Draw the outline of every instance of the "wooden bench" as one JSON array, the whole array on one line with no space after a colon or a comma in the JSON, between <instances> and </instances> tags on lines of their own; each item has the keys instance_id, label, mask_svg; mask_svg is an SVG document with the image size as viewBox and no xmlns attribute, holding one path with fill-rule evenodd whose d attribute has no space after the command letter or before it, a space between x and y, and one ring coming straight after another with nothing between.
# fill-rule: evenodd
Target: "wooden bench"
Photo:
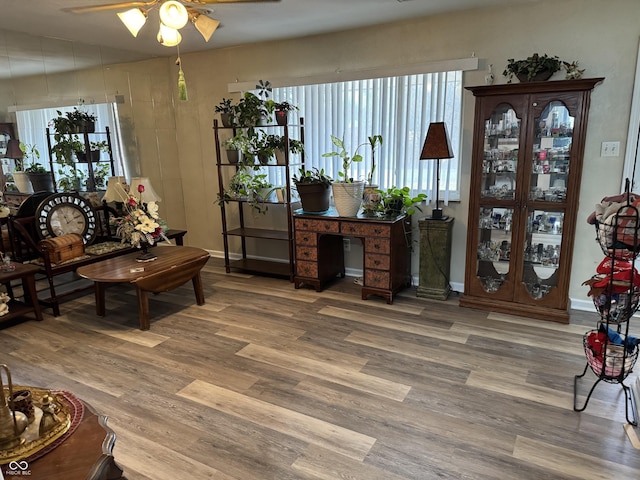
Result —
<instances>
[{"instance_id":1,"label":"wooden bench","mask_svg":"<svg viewBox=\"0 0 640 480\"><path fill-rule=\"evenodd\" d=\"M37 265L39 269L36 280L46 279L49 287L38 292L38 300L42 306L52 308L54 316L60 316L60 302L64 298L93 287L85 281L79 286L74 282L60 283L57 278L64 274L75 273L77 268L107 259L116 257L138 251L135 247L123 243L113 235L109 219L117 217L117 212L112 208L106 205L95 207L99 220L96 224L97 232L96 238L91 245L86 245L84 253L78 257L59 263L52 262L47 250L38 244L39 237L36 231L35 217L31 216L23 217L10 216L7 223L12 257L17 262ZM186 230L170 230L165 233L168 238L175 241L176 245L183 245Z\"/></svg>"}]
</instances>

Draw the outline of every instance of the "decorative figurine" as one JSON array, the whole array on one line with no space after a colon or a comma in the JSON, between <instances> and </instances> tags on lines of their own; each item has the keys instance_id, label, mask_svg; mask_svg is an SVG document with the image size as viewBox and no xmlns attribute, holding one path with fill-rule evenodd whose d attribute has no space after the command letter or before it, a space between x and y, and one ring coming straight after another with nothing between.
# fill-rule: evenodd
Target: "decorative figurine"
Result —
<instances>
[{"instance_id":1,"label":"decorative figurine","mask_svg":"<svg viewBox=\"0 0 640 480\"><path fill-rule=\"evenodd\" d=\"M485 77L485 81L486 85L492 85L494 82L495 77L494 76L492 69L493 68L493 64L489 64L488 67L488 73Z\"/></svg>"},{"instance_id":2,"label":"decorative figurine","mask_svg":"<svg viewBox=\"0 0 640 480\"><path fill-rule=\"evenodd\" d=\"M41 406L43 413L39 428L39 434L41 437L49 431L56 427L60 420L57 415L58 407L49 391L42 399Z\"/></svg>"},{"instance_id":3,"label":"decorative figurine","mask_svg":"<svg viewBox=\"0 0 640 480\"><path fill-rule=\"evenodd\" d=\"M563 66L567 73L565 77L566 80L575 80L580 79L585 71L585 69L578 69L578 60L570 63L563 60Z\"/></svg>"}]
</instances>

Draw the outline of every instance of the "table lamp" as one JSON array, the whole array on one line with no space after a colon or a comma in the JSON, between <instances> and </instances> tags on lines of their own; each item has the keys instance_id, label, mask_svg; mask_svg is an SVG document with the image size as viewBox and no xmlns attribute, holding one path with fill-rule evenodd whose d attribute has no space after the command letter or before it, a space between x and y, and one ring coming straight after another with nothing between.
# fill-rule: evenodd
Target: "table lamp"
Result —
<instances>
[{"instance_id":1,"label":"table lamp","mask_svg":"<svg viewBox=\"0 0 640 480\"><path fill-rule=\"evenodd\" d=\"M439 208L439 194L440 172L440 160L454 157L446 125L444 122L432 122L429 126L420 158L422 160L437 160L436 173L437 177L436 200L436 205L432 212L432 220L445 220L449 217L443 217L442 209Z\"/></svg>"},{"instance_id":2,"label":"table lamp","mask_svg":"<svg viewBox=\"0 0 640 480\"><path fill-rule=\"evenodd\" d=\"M130 190L129 190L131 194L137 197L139 196L141 202L148 203L152 201L158 202L162 200L154 190L148 177L134 177L131 181ZM140 196L138 193L138 188L141 184L144 188L143 192Z\"/></svg>"},{"instance_id":3,"label":"table lamp","mask_svg":"<svg viewBox=\"0 0 640 480\"><path fill-rule=\"evenodd\" d=\"M124 176L111 176L108 180L107 185L107 189L104 195L102 200L105 202L111 202L124 203L128 200L128 196L125 178Z\"/></svg>"}]
</instances>

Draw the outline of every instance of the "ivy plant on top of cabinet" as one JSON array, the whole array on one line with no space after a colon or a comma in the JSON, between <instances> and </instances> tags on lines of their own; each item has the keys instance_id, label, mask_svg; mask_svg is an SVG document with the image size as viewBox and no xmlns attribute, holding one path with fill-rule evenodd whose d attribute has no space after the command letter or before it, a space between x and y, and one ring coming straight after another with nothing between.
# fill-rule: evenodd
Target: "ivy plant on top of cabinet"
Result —
<instances>
[{"instance_id":1,"label":"ivy plant on top of cabinet","mask_svg":"<svg viewBox=\"0 0 640 480\"><path fill-rule=\"evenodd\" d=\"M464 295L460 299L461 306L526 316L564 323L569 323L569 302L568 295L576 217L591 91L603 78L467 87L476 97L469 218Z\"/></svg>"}]
</instances>

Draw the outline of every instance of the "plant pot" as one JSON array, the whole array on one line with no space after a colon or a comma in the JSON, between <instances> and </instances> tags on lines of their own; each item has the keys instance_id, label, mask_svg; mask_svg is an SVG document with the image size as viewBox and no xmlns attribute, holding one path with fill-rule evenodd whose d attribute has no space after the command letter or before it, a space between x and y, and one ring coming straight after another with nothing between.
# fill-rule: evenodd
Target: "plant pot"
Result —
<instances>
[{"instance_id":1,"label":"plant pot","mask_svg":"<svg viewBox=\"0 0 640 480\"><path fill-rule=\"evenodd\" d=\"M222 113L220 114L222 125L225 127L232 127L234 122L234 118L232 114L230 113Z\"/></svg>"},{"instance_id":2,"label":"plant pot","mask_svg":"<svg viewBox=\"0 0 640 480\"><path fill-rule=\"evenodd\" d=\"M350 183L340 182L336 182L332 183L334 203L340 217L351 217L356 216L362 203L362 198L365 181L355 181Z\"/></svg>"},{"instance_id":3,"label":"plant pot","mask_svg":"<svg viewBox=\"0 0 640 480\"><path fill-rule=\"evenodd\" d=\"M72 126L73 131L70 133L95 133L95 122L93 121L83 121L78 124L76 124Z\"/></svg>"},{"instance_id":4,"label":"plant pot","mask_svg":"<svg viewBox=\"0 0 640 480\"><path fill-rule=\"evenodd\" d=\"M275 117L277 125L282 126L283 126L287 125L288 121L288 112L283 110L276 110L275 113Z\"/></svg>"},{"instance_id":5,"label":"plant pot","mask_svg":"<svg viewBox=\"0 0 640 480\"><path fill-rule=\"evenodd\" d=\"M553 74L555 72L549 71L544 71L537 74L530 80L527 78L527 74L516 74L516 76L521 83L526 83L540 81L545 81L549 79Z\"/></svg>"},{"instance_id":6,"label":"plant pot","mask_svg":"<svg viewBox=\"0 0 640 480\"><path fill-rule=\"evenodd\" d=\"M94 163L99 162L100 158L100 150L91 150L90 153L90 158L92 163ZM75 153L79 163L87 163L87 156L85 152L81 152L79 151Z\"/></svg>"},{"instance_id":7,"label":"plant pot","mask_svg":"<svg viewBox=\"0 0 640 480\"><path fill-rule=\"evenodd\" d=\"M229 164L235 164L239 163L240 159L240 152L237 150L226 150L227 159Z\"/></svg>"},{"instance_id":8,"label":"plant pot","mask_svg":"<svg viewBox=\"0 0 640 480\"><path fill-rule=\"evenodd\" d=\"M381 196L378 190L378 185L365 185L363 192L363 208L365 211L365 213L374 213L379 210L379 206L381 202Z\"/></svg>"},{"instance_id":9,"label":"plant pot","mask_svg":"<svg viewBox=\"0 0 640 480\"><path fill-rule=\"evenodd\" d=\"M33 193L33 189L27 173L23 172L13 172L14 182L20 193Z\"/></svg>"},{"instance_id":10,"label":"plant pot","mask_svg":"<svg viewBox=\"0 0 640 480\"><path fill-rule=\"evenodd\" d=\"M257 156L258 160L261 165L266 165L268 164L271 157L269 154L259 153Z\"/></svg>"},{"instance_id":11,"label":"plant pot","mask_svg":"<svg viewBox=\"0 0 640 480\"><path fill-rule=\"evenodd\" d=\"M297 183L296 188L298 192L302 206L303 211L306 212L317 213L327 211L330 206L330 199L331 189L326 185L319 183Z\"/></svg>"},{"instance_id":12,"label":"plant pot","mask_svg":"<svg viewBox=\"0 0 640 480\"><path fill-rule=\"evenodd\" d=\"M393 199L388 201L385 205L384 214L388 217L394 217L399 216L402 212L404 204L404 200L400 198L398 199Z\"/></svg>"},{"instance_id":13,"label":"plant pot","mask_svg":"<svg viewBox=\"0 0 640 480\"><path fill-rule=\"evenodd\" d=\"M286 160L284 151L280 149L275 149L274 153L276 160L276 164L279 165L286 165Z\"/></svg>"},{"instance_id":14,"label":"plant pot","mask_svg":"<svg viewBox=\"0 0 640 480\"><path fill-rule=\"evenodd\" d=\"M50 172L42 173L31 173L27 173L30 182L34 192L42 192L40 191L54 192L54 183L52 174Z\"/></svg>"}]
</instances>

